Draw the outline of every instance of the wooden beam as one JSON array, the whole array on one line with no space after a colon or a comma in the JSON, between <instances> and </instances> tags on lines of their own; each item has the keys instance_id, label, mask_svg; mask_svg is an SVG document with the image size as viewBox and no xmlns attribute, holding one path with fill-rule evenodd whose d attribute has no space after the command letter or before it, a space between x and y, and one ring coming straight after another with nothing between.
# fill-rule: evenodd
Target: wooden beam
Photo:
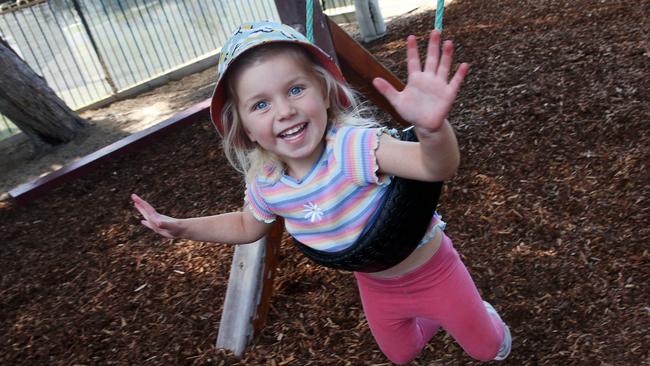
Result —
<instances>
[{"instance_id":1,"label":"wooden beam","mask_svg":"<svg viewBox=\"0 0 650 366\"><path fill-rule=\"evenodd\" d=\"M262 330L266 322L270 304L270 300L276 271L278 252L283 230L283 220L278 219L265 237L254 243L237 246L233 257L227 289L216 343L216 347L231 350L237 356L241 356L250 340Z\"/></svg>"},{"instance_id":2,"label":"wooden beam","mask_svg":"<svg viewBox=\"0 0 650 366\"><path fill-rule=\"evenodd\" d=\"M330 32L341 70L348 83L361 93L368 99L381 109L386 111L400 124L404 126L409 126L410 124L402 119L389 102L376 90L372 84L372 80L377 77L381 77L385 79L398 90L402 90L404 86L403 82L389 70L385 67L361 45L350 36L333 21L328 18L328 23Z\"/></svg>"},{"instance_id":3,"label":"wooden beam","mask_svg":"<svg viewBox=\"0 0 650 366\"><path fill-rule=\"evenodd\" d=\"M260 334L266 323L270 306L270 301L272 294L274 280L276 276L276 270L278 262L278 255L284 230L283 219L278 217L272 228L266 236L266 245L263 271L261 275L262 287L255 315L252 322L254 335Z\"/></svg>"},{"instance_id":4,"label":"wooden beam","mask_svg":"<svg viewBox=\"0 0 650 366\"><path fill-rule=\"evenodd\" d=\"M276 6L282 23L290 26L302 33L306 35L306 4L305 0L275 0ZM314 43L336 60L336 54L330 34L329 30L327 17L322 11L319 0L313 0L313 21Z\"/></svg>"},{"instance_id":5,"label":"wooden beam","mask_svg":"<svg viewBox=\"0 0 650 366\"><path fill-rule=\"evenodd\" d=\"M209 111L210 99L207 99L155 125L126 137L65 166L57 171L23 184L9 191L9 195L19 205L24 205L30 203L38 197L47 193L55 188L85 175L107 161L142 148L151 144L163 136L179 127L188 125L198 120L209 118Z\"/></svg>"},{"instance_id":6,"label":"wooden beam","mask_svg":"<svg viewBox=\"0 0 650 366\"><path fill-rule=\"evenodd\" d=\"M216 343L216 347L223 348L233 351L236 356L241 356L253 334L253 328L251 323L255 315L263 281L261 279L265 272L264 267L267 244L266 237L254 243L236 246L231 267L230 274Z\"/></svg>"}]
</instances>

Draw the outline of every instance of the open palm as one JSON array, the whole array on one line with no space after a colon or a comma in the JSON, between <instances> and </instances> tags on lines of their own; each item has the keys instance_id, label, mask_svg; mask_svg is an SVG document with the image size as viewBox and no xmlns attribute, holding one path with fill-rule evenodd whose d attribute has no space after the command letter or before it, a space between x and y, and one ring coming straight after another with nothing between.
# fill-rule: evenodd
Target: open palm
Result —
<instances>
[{"instance_id":1,"label":"open palm","mask_svg":"<svg viewBox=\"0 0 650 366\"><path fill-rule=\"evenodd\" d=\"M173 239L178 237L181 233L182 229L177 219L164 215L160 214L146 201L135 194L132 194L131 197L135 207L143 217L142 224L157 233L167 238Z\"/></svg>"},{"instance_id":2,"label":"open palm","mask_svg":"<svg viewBox=\"0 0 650 366\"><path fill-rule=\"evenodd\" d=\"M437 131L442 125L453 104L461 84L468 70L468 65L464 63L460 65L453 77L449 81L449 76L453 60L453 44L449 41L444 42L441 55L440 48L440 32L433 30L430 35L424 68L422 68L417 48L417 42L414 36L409 36L407 40L407 63L408 77L406 85L402 91L398 91L384 79L376 78L373 82L375 87L393 106L398 113L407 121L418 127L431 131Z\"/></svg>"}]
</instances>

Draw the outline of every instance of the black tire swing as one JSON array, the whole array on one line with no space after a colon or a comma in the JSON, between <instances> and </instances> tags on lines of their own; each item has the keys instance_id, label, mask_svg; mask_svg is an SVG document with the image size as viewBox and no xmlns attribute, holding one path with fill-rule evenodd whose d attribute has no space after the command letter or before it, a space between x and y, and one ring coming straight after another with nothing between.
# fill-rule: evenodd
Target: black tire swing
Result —
<instances>
[{"instance_id":1,"label":"black tire swing","mask_svg":"<svg viewBox=\"0 0 650 366\"><path fill-rule=\"evenodd\" d=\"M386 191L383 203L377 210L375 219L364 231L352 246L337 252L326 252L314 249L300 242L294 238L294 244L306 257L319 264L328 267L347 271L362 272L378 272L392 267L405 259L413 252L426 232L435 211L442 188L442 182L425 182L397 177L393 177ZM400 139L406 141L418 141L413 128L409 127L401 132Z\"/></svg>"},{"instance_id":2,"label":"black tire swing","mask_svg":"<svg viewBox=\"0 0 650 366\"><path fill-rule=\"evenodd\" d=\"M314 249L293 238L294 245L307 257L318 264L335 269L360 272L378 272L392 267L404 260L415 250L426 232L434 215L442 188L444 182L426 182L407 179L399 177L393 177L387 189L383 201L360 236L353 245L343 250L334 252L327 252ZM435 28L442 31L442 19L444 8L444 0L438 0L436 11ZM313 28L311 11L312 7L311 0L307 0L307 31L308 35L313 42ZM400 139L406 141L417 141L417 137L412 126L401 131Z\"/></svg>"},{"instance_id":3,"label":"black tire swing","mask_svg":"<svg viewBox=\"0 0 650 366\"><path fill-rule=\"evenodd\" d=\"M316 263L335 269L360 272L376 272L390 268L404 260L410 255L420 242L429 226L435 211L442 188L444 182L424 182L397 177L393 177L385 194L384 200L361 235L353 245L343 250L335 252L320 251L303 244L294 238L294 244L303 254ZM400 132L400 139L407 141L417 141L414 129L410 127Z\"/></svg>"}]
</instances>

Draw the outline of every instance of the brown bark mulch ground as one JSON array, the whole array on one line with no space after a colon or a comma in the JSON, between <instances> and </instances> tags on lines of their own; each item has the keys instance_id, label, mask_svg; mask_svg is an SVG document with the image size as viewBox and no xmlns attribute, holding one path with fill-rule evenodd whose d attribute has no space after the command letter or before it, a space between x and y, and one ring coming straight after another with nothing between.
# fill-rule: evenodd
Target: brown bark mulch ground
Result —
<instances>
[{"instance_id":1,"label":"brown bark mulch ground","mask_svg":"<svg viewBox=\"0 0 650 366\"><path fill-rule=\"evenodd\" d=\"M471 71L451 118L457 130L464 161L457 176L447 183L440 210L448 222L448 230L483 295L499 309L513 331L513 351L506 365L648 365L650 344L649 186L650 54L650 0L628 1L458 0L445 10L445 35L456 41L458 60L472 63ZM212 128L207 120L172 135L149 148L120 159L24 208L5 203L0 208L0 269L0 364L88 365L93 364L371 365L388 363L375 344L365 322L351 274L313 267L287 244L281 250L279 272L267 326L241 360L214 348L233 247L161 238L141 227L128 195L134 190L157 205L163 213L178 216L208 215L240 208L243 184L223 158ZM409 32L424 38L433 22L433 13L423 13L392 22L388 36L367 46L382 62L403 78L405 74L403 40ZM434 338L413 365L475 364L443 331Z\"/></svg>"}]
</instances>

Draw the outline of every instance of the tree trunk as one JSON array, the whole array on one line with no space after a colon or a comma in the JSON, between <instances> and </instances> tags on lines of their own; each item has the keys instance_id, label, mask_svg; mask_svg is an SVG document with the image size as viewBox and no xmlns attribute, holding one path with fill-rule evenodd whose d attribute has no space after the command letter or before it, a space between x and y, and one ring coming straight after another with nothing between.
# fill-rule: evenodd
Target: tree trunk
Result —
<instances>
[{"instance_id":1,"label":"tree trunk","mask_svg":"<svg viewBox=\"0 0 650 366\"><path fill-rule=\"evenodd\" d=\"M33 71L9 46L4 40L0 38L0 113L8 118L23 132L30 138L35 151L42 151L52 146L68 142L74 138L80 128L84 127L88 124L66 105L47 84L45 80Z\"/></svg>"}]
</instances>

